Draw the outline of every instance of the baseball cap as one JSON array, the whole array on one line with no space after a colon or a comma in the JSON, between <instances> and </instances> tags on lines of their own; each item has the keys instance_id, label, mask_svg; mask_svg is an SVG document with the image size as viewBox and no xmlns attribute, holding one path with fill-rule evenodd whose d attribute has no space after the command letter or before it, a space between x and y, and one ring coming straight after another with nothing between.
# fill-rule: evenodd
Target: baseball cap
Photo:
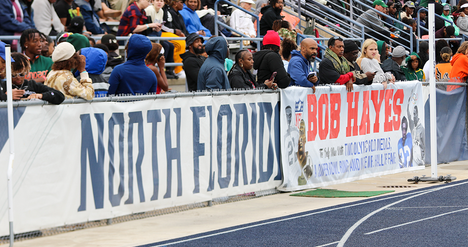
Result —
<instances>
[{"instance_id":1,"label":"baseball cap","mask_svg":"<svg viewBox=\"0 0 468 247\"><path fill-rule=\"evenodd\" d=\"M240 3L245 3L243 2L248 3L255 5L254 4L256 3L252 0L240 0Z\"/></svg>"},{"instance_id":2,"label":"baseball cap","mask_svg":"<svg viewBox=\"0 0 468 247\"><path fill-rule=\"evenodd\" d=\"M451 10L451 5L450 4L446 4L445 6L444 4L443 10L445 11L449 10L447 11Z\"/></svg>"},{"instance_id":3,"label":"baseball cap","mask_svg":"<svg viewBox=\"0 0 468 247\"><path fill-rule=\"evenodd\" d=\"M77 33L81 33L83 29L85 22L82 16L76 16L72 18L68 27L68 31L70 32Z\"/></svg>"},{"instance_id":4,"label":"baseball cap","mask_svg":"<svg viewBox=\"0 0 468 247\"><path fill-rule=\"evenodd\" d=\"M415 8L415 5L413 1L408 1L403 5L410 8Z\"/></svg>"},{"instance_id":5,"label":"baseball cap","mask_svg":"<svg viewBox=\"0 0 468 247\"><path fill-rule=\"evenodd\" d=\"M393 49L392 56L396 58L401 57L403 57L409 55L409 52L405 50L406 49L402 46L398 46Z\"/></svg>"},{"instance_id":6,"label":"baseball cap","mask_svg":"<svg viewBox=\"0 0 468 247\"><path fill-rule=\"evenodd\" d=\"M279 36L277 32L273 30L268 30L266 34L263 38L263 45L275 45L279 47L281 45L281 41Z\"/></svg>"},{"instance_id":7,"label":"baseball cap","mask_svg":"<svg viewBox=\"0 0 468 247\"><path fill-rule=\"evenodd\" d=\"M5 49L6 44L4 42L0 41L0 57L2 57L6 62ZM11 62L15 62L13 58L11 58Z\"/></svg>"},{"instance_id":8,"label":"baseball cap","mask_svg":"<svg viewBox=\"0 0 468 247\"><path fill-rule=\"evenodd\" d=\"M383 7L386 8L388 7L383 0L375 0L373 3L373 5L374 7L378 5Z\"/></svg>"},{"instance_id":9,"label":"baseball cap","mask_svg":"<svg viewBox=\"0 0 468 247\"><path fill-rule=\"evenodd\" d=\"M203 37L199 35L196 33L190 33L186 38L186 46L187 48L192 44L198 39L202 39L203 42Z\"/></svg>"},{"instance_id":10,"label":"baseball cap","mask_svg":"<svg viewBox=\"0 0 468 247\"><path fill-rule=\"evenodd\" d=\"M460 9L467 8L468 7L468 3L464 3L466 4L461 5Z\"/></svg>"},{"instance_id":11,"label":"baseball cap","mask_svg":"<svg viewBox=\"0 0 468 247\"><path fill-rule=\"evenodd\" d=\"M116 43L116 44L118 43L117 40L116 36L112 34L107 34L103 36L102 35L101 42L103 44L109 44Z\"/></svg>"}]
</instances>

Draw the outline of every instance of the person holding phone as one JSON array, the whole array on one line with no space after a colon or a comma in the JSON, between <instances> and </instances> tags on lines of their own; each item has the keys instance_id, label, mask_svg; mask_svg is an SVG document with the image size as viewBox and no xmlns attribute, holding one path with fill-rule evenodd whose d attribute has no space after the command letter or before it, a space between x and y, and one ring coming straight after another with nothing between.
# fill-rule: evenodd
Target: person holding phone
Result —
<instances>
[{"instance_id":1,"label":"person holding phone","mask_svg":"<svg viewBox=\"0 0 468 247\"><path fill-rule=\"evenodd\" d=\"M233 89L257 89L268 88L275 89L277 88L277 84L273 82L277 73L275 71L272 75L269 80L265 80L263 83L258 83L255 78L250 71L253 67L254 60L251 52L247 50L240 50L236 55L235 59L235 63L233 67L228 74L228 78Z\"/></svg>"},{"instance_id":2,"label":"person holding phone","mask_svg":"<svg viewBox=\"0 0 468 247\"><path fill-rule=\"evenodd\" d=\"M311 87L315 94L315 87L318 83L319 80L316 73L313 69L311 65L311 61L315 60L317 54L317 50L318 46L315 40L311 38L307 38L301 41L300 47L300 51L291 51L291 59L288 66L288 71L291 77L291 81L290 86L294 86Z\"/></svg>"},{"instance_id":3,"label":"person holding phone","mask_svg":"<svg viewBox=\"0 0 468 247\"><path fill-rule=\"evenodd\" d=\"M6 85L6 80L0 80L0 101L6 101L9 93L11 93L13 100L23 100L38 99L46 101L52 104L59 104L63 102L65 98L63 94L59 91L44 85L44 84L35 82L34 80L29 80L24 78L29 73L30 67L29 59L24 55L20 53L15 52L11 54L12 64L11 62L12 78L12 87L9 91ZM5 56L3 51L3 54L0 48L0 50L1 61Z\"/></svg>"}]
</instances>

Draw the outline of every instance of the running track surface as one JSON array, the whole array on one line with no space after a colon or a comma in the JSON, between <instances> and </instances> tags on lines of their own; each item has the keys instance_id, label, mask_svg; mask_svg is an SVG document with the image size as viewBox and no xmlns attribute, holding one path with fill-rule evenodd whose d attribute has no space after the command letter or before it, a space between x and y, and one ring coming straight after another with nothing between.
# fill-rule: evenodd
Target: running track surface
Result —
<instances>
[{"instance_id":1,"label":"running track surface","mask_svg":"<svg viewBox=\"0 0 468 247\"><path fill-rule=\"evenodd\" d=\"M166 246L299 246L442 246L468 246L468 180L463 180L433 187L368 199L336 206L238 226L161 242L143 245L139 247Z\"/></svg>"}]
</instances>

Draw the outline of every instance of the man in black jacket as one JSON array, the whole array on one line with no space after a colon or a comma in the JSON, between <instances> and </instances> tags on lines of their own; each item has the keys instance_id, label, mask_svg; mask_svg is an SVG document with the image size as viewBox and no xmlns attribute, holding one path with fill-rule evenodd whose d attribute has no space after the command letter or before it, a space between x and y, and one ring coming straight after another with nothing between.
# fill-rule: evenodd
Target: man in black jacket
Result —
<instances>
[{"instance_id":1,"label":"man in black jacket","mask_svg":"<svg viewBox=\"0 0 468 247\"><path fill-rule=\"evenodd\" d=\"M12 90L8 90L5 79L0 80L0 101L7 101L7 93L12 93L13 97L13 100L30 99L39 99L47 101L52 104L59 104L63 102L66 97L59 91L44 85L45 84L38 83L33 80L26 80L25 77L28 74L30 67L29 61L27 57L20 53L12 53L12 58L16 61L12 63Z\"/></svg>"},{"instance_id":2,"label":"man in black jacket","mask_svg":"<svg viewBox=\"0 0 468 247\"><path fill-rule=\"evenodd\" d=\"M284 17L281 16L281 11L282 13L284 3L283 0L271 0L269 5L266 6L261 9L262 17L260 21L260 35L266 35L267 31L272 29L273 22L276 20L280 20Z\"/></svg>"},{"instance_id":3,"label":"man in black jacket","mask_svg":"<svg viewBox=\"0 0 468 247\"><path fill-rule=\"evenodd\" d=\"M386 72L390 72L394 75L395 79L395 81L406 81L406 78L404 73L400 67L403 61L408 53L403 46L399 46L395 47L392 53L392 57L388 58L383 62L381 66L383 71Z\"/></svg>"},{"instance_id":4,"label":"man in black jacket","mask_svg":"<svg viewBox=\"0 0 468 247\"><path fill-rule=\"evenodd\" d=\"M204 54L203 39L200 35L195 33L190 33L186 38L186 45L189 50L179 56L183 59L183 68L185 72L188 91L197 91L197 80L200 69L204 62L206 58L200 54Z\"/></svg>"},{"instance_id":5,"label":"man in black jacket","mask_svg":"<svg viewBox=\"0 0 468 247\"><path fill-rule=\"evenodd\" d=\"M368 72L364 73L356 62L355 62L358 56L359 52L359 48L354 41L349 40L345 40L344 43L344 50L343 57L345 57L348 62L350 69L354 74L356 76L356 80L354 84L363 85L368 85L372 84L373 76L374 78L375 73L371 72Z\"/></svg>"}]
</instances>

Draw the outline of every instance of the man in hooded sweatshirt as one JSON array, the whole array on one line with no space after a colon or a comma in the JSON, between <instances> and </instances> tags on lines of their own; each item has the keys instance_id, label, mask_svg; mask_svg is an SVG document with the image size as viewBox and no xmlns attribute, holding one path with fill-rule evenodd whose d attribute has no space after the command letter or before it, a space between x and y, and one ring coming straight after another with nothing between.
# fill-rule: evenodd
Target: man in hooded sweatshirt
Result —
<instances>
[{"instance_id":1,"label":"man in hooded sweatshirt","mask_svg":"<svg viewBox=\"0 0 468 247\"><path fill-rule=\"evenodd\" d=\"M203 64L199 71L197 82L197 90L231 89L230 84L225 70L224 65L225 60L228 55L228 48L226 39L222 37L216 37L208 40L205 46L205 50L209 56Z\"/></svg>"},{"instance_id":2,"label":"man in hooded sweatshirt","mask_svg":"<svg viewBox=\"0 0 468 247\"><path fill-rule=\"evenodd\" d=\"M139 94L156 93L157 83L157 79L153 71L146 66L144 61L147 55L152 50L152 45L150 40L145 35L135 34L130 37L128 44L127 57L127 61L124 63L115 67L109 79L110 86L108 92L109 95L128 94L133 94L131 95Z\"/></svg>"},{"instance_id":3,"label":"man in hooded sweatshirt","mask_svg":"<svg viewBox=\"0 0 468 247\"><path fill-rule=\"evenodd\" d=\"M301 47L300 51L295 50L291 52L291 59L288 66L288 70L290 74L291 78L291 85L295 85L305 87L312 87L315 93L315 86L318 85L318 77L316 73L312 70L311 61L315 59L317 55L317 50L318 46L315 40L311 38L307 38L302 41L300 45Z\"/></svg>"},{"instance_id":4,"label":"man in hooded sweatshirt","mask_svg":"<svg viewBox=\"0 0 468 247\"><path fill-rule=\"evenodd\" d=\"M92 79L94 91L95 93L95 97L105 97L107 94L109 88L109 84L102 75L102 74L106 67L108 57L105 51L101 49L93 47L89 47L80 49L81 55L86 56L86 66L85 68L88 73L90 79ZM78 76L76 80L79 80Z\"/></svg>"},{"instance_id":5,"label":"man in hooded sweatshirt","mask_svg":"<svg viewBox=\"0 0 468 247\"><path fill-rule=\"evenodd\" d=\"M254 63L253 68L258 71L257 74L257 80L262 82L270 79L274 72L278 73L274 78L274 83L278 83L277 84L279 88L285 88L289 86L291 79L286 71L281 57L278 52L280 47L281 42L278 33L272 30L269 30L263 39L262 44L263 42L262 50L259 51L253 54Z\"/></svg>"}]
</instances>

